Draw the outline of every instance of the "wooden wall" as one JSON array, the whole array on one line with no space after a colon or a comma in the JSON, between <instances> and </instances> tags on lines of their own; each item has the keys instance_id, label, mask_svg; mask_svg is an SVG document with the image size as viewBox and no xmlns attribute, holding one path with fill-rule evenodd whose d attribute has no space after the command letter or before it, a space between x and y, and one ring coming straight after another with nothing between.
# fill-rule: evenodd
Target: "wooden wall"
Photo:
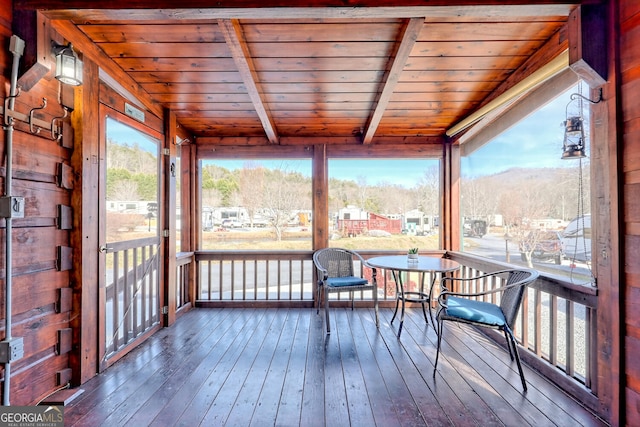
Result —
<instances>
[{"instance_id":1,"label":"wooden wall","mask_svg":"<svg viewBox=\"0 0 640 427\"><path fill-rule=\"evenodd\" d=\"M12 337L23 337L24 357L11 363L11 405L27 405L35 403L70 380L69 355L71 348L70 312L73 291L70 287L70 268L72 255L70 241L71 206L70 194L73 183L73 172L68 165L72 150L51 139L49 129L42 129L38 135L32 134L25 123L17 122L13 139L13 196L25 197L25 218L12 220L13 312ZM49 74L28 91L23 91L17 99L15 110L27 114L33 108L41 105L43 96L47 99L47 107L35 113L37 118L50 122L52 118L64 115L59 100L61 96L59 83ZM8 0L0 0L0 77L3 101L9 91L12 57L9 52L9 40L12 34L12 3ZM5 274L5 221L0 219L0 287L1 319L0 334L4 338ZM3 129L0 133L0 186L3 196L6 168L6 136ZM0 371L4 382L4 367ZM69 118L64 125L69 126ZM69 138L64 143L72 143Z\"/></svg>"},{"instance_id":2,"label":"wooden wall","mask_svg":"<svg viewBox=\"0 0 640 427\"><path fill-rule=\"evenodd\" d=\"M640 364L636 358L640 351L640 104L637 99L640 92L640 2L633 0L621 0L620 5L620 28L621 32L620 43L620 89L621 107L623 114L623 144L622 167L623 174L624 250L623 256L624 266L623 287L620 292L624 302L626 336L622 344L624 351L626 370L626 388L622 391L626 400L626 425L640 425Z\"/></svg>"}]
</instances>

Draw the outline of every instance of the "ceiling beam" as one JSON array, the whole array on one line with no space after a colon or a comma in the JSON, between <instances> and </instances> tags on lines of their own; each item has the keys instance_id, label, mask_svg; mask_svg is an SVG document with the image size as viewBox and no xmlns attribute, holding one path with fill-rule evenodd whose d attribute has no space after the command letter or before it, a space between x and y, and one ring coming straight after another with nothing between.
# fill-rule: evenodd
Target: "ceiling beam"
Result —
<instances>
[{"instance_id":1,"label":"ceiling beam","mask_svg":"<svg viewBox=\"0 0 640 427\"><path fill-rule=\"evenodd\" d=\"M364 146L359 143L354 145L326 144L326 148L328 157L335 158L416 158L420 159L429 158L439 159L443 157L443 144L409 144L395 143L391 142L383 144L371 144ZM198 139L196 146L197 152L197 159L236 159L259 158L311 158L313 153L312 145L279 145L275 146L271 144L259 146L237 145L219 145Z\"/></svg>"},{"instance_id":2,"label":"ceiling beam","mask_svg":"<svg viewBox=\"0 0 640 427\"><path fill-rule=\"evenodd\" d=\"M146 108L157 117L162 118L164 113L163 108L152 100L149 94L134 80L95 44L71 22L67 21L51 20L52 28L67 40L72 40L74 48L82 53L83 56L89 58L117 82L132 96L140 102ZM128 98L126 94L122 95Z\"/></svg>"},{"instance_id":3,"label":"ceiling beam","mask_svg":"<svg viewBox=\"0 0 640 427\"><path fill-rule=\"evenodd\" d=\"M585 4L575 9L571 14L568 20L570 67L592 87L597 87L606 84L608 73L608 53L607 14L609 7L605 4L600 3L596 4Z\"/></svg>"},{"instance_id":4,"label":"ceiling beam","mask_svg":"<svg viewBox=\"0 0 640 427\"><path fill-rule=\"evenodd\" d=\"M338 145L361 146L361 139L356 136L332 136L328 137L306 136L281 136L279 145L284 146ZM406 146L410 149L421 146L429 145L441 147L446 142L443 136L382 136L375 139L371 146L390 145ZM200 136L196 138L199 145L225 146L269 146L271 145L267 138L263 136L257 137Z\"/></svg>"},{"instance_id":5,"label":"ceiling beam","mask_svg":"<svg viewBox=\"0 0 640 427\"><path fill-rule=\"evenodd\" d=\"M185 0L180 2L181 8L176 8L176 2L172 0L137 0L134 8L130 1L114 0L107 2L89 2L85 0L14 0L14 9L41 10L52 19L68 19L80 22L99 20L176 20L249 19L315 19L368 18L373 19L418 18L427 16L431 19L445 18L484 17L488 18L534 16L539 17L567 16L577 6L565 3L551 4L547 1L536 2L532 0L525 4L521 1L503 2L498 0L480 5L475 1L431 1L429 6L424 6L424 0L404 0L400 6L396 0L387 0L386 4L376 0L365 0L357 2L357 6L344 7L344 0L322 1L313 1L313 7L282 7L282 1L255 0L242 2L242 7L237 7L238 2L228 2L229 6L223 7L225 2L217 2L218 7L212 7L212 2L205 0Z\"/></svg>"},{"instance_id":6,"label":"ceiling beam","mask_svg":"<svg viewBox=\"0 0 640 427\"><path fill-rule=\"evenodd\" d=\"M36 85L51 69L54 65L52 60L51 43L52 37L49 20L39 13L30 11L23 11L14 13L14 21L13 25L17 35L23 40L25 44L21 67L25 71L20 76L17 83L23 91L28 91Z\"/></svg>"},{"instance_id":7,"label":"ceiling beam","mask_svg":"<svg viewBox=\"0 0 640 427\"><path fill-rule=\"evenodd\" d=\"M383 87L375 104L376 106L367 123L363 138L363 144L370 144L389 103L402 72L424 24L424 18L411 18L402 29L403 33L400 42L397 46L396 52L392 55L391 66L389 67L384 80Z\"/></svg>"},{"instance_id":8,"label":"ceiling beam","mask_svg":"<svg viewBox=\"0 0 640 427\"><path fill-rule=\"evenodd\" d=\"M259 79L253 63L252 57L242 31L242 27L237 19L231 20L219 20L218 23L227 43L242 79L268 139L273 144L279 143L276 127L273 118L263 97L263 92L260 86Z\"/></svg>"}]
</instances>

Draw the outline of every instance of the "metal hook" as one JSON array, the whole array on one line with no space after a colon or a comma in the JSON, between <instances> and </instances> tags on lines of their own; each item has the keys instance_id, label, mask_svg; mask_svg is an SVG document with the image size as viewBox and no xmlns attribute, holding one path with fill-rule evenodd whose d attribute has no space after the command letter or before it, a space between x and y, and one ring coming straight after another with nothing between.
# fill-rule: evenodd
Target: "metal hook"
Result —
<instances>
[{"instance_id":1,"label":"metal hook","mask_svg":"<svg viewBox=\"0 0 640 427\"><path fill-rule=\"evenodd\" d=\"M603 99L603 91L601 87L599 90L599 97L596 101L589 99L590 98L584 96L579 93L572 93L570 96L571 101L575 100L577 96L593 104L595 104L600 103Z\"/></svg>"},{"instance_id":2,"label":"metal hook","mask_svg":"<svg viewBox=\"0 0 640 427\"><path fill-rule=\"evenodd\" d=\"M4 113L5 111L4 118L5 126L9 126L12 123L13 119L12 115L8 113L10 111L9 106L11 100L14 100L20 96L21 92L21 90L19 86L15 95L10 95L5 98L4 105Z\"/></svg>"},{"instance_id":3,"label":"metal hook","mask_svg":"<svg viewBox=\"0 0 640 427\"><path fill-rule=\"evenodd\" d=\"M67 117L68 115L68 108L65 106L63 107L64 111L64 115L59 117L55 117L52 119L51 126L51 138L56 141L59 141L62 137L62 133L57 133L56 121L61 121Z\"/></svg>"},{"instance_id":4,"label":"metal hook","mask_svg":"<svg viewBox=\"0 0 640 427\"><path fill-rule=\"evenodd\" d=\"M33 117L34 111L43 109L47 106L47 102L46 98L43 98L43 103L41 107L36 107L30 110L29 115L29 122L30 132L36 134L40 132L41 128L39 126L34 132Z\"/></svg>"}]
</instances>

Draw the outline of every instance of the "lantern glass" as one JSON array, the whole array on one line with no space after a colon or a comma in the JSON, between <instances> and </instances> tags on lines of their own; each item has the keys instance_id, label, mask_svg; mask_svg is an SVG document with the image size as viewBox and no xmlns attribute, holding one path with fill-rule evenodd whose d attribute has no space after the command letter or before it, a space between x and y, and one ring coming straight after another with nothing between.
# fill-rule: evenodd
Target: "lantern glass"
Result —
<instances>
[{"instance_id":1,"label":"lantern glass","mask_svg":"<svg viewBox=\"0 0 640 427\"><path fill-rule=\"evenodd\" d=\"M56 78L63 83L75 86L82 84L82 63L72 49L71 45L67 46L63 46L56 54Z\"/></svg>"}]
</instances>

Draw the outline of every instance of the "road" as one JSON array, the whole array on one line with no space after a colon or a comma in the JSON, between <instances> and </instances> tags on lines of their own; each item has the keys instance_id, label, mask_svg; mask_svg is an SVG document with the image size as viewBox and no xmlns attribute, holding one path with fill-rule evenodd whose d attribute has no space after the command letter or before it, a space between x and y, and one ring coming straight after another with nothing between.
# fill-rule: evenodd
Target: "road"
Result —
<instances>
[{"instance_id":1,"label":"road","mask_svg":"<svg viewBox=\"0 0 640 427\"><path fill-rule=\"evenodd\" d=\"M508 241L509 261L507 261L507 246L502 235L487 234L483 238L467 237L464 238L464 251L502 262L507 262L517 265L527 267L526 262L521 261L521 256L516 242L512 241ZM567 278L577 284L590 284L592 275L588 265L579 263L571 265L570 261L564 259L561 265L557 265L550 261L540 261L534 260L532 267L542 272L553 274Z\"/></svg>"}]
</instances>

